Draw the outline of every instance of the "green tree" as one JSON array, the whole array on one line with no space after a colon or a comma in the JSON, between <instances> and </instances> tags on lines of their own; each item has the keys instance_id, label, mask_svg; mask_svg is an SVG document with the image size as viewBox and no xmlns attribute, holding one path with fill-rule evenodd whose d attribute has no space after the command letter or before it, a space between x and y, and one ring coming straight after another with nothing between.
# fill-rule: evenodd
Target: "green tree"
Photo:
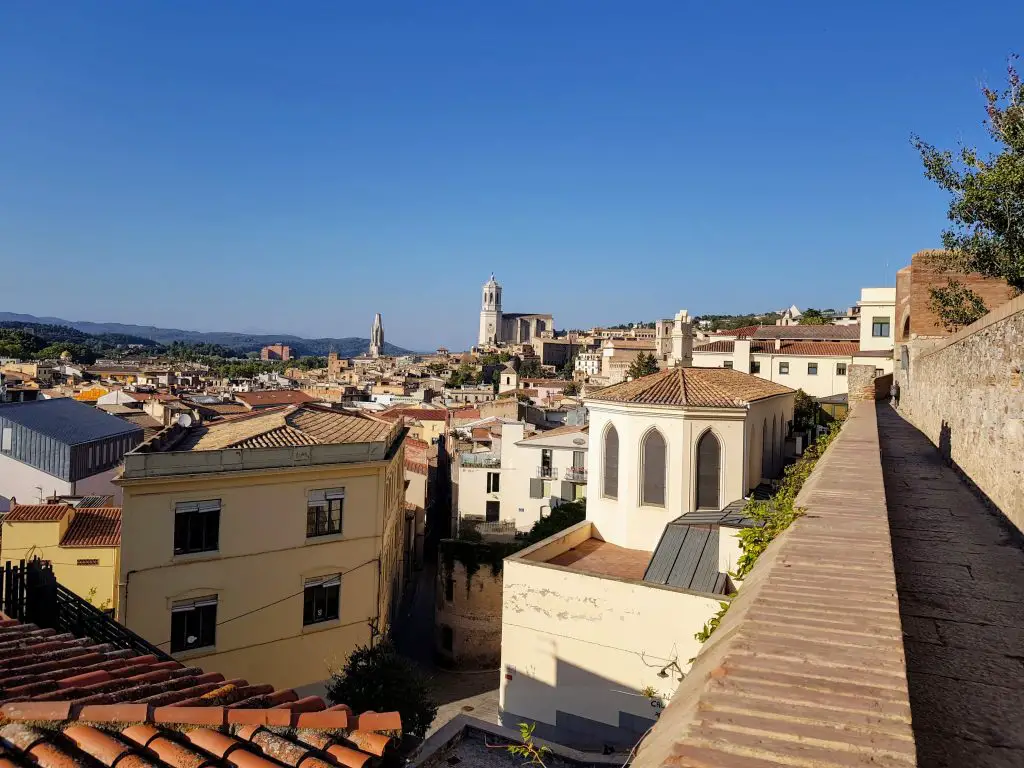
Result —
<instances>
[{"instance_id":1,"label":"green tree","mask_svg":"<svg viewBox=\"0 0 1024 768\"><path fill-rule=\"evenodd\" d=\"M581 499L575 501L563 503L551 510L550 514L534 523L526 538L527 544L532 544L543 540L571 526L583 521L586 517L586 499Z\"/></svg>"},{"instance_id":2,"label":"green tree","mask_svg":"<svg viewBox=\"0 0 1024 768\"><path fill-rule=\"evenodd\" d=\"M581 390L579 383L575 381L570 381L563 390L563 394L570 397L579 395Z\"/></svg>"},{"instance_id":3,"label":"green tree","mask_svg":"<svg viewBox=\"0 0 1024 768\"><path fill-rule=\"evenodd\" d=\"M972 290L958 281L950 278L945 287L931 287L928 305L930 310L938 316L947 330L955 331L964 326L969 325L983 316L989 311L983 300Z\"/></svg>"},{"instance_id":4,"label":"green tree","mask_svg":"<svg viewBox=\"0 0 1024 768\"><path fill-rule=\"evenodd\" d=\"M794 407L794 425L798 428L807 428L817 423L817 416L820 406L817 400L801 389L798 389L795 394Z\"/></svg>"},{"instance_id":5,"label":"green tree","mask_svg":"<svg viewBox=\"0 0 1024 768\"><path fill-rule=\"evenodd\" d=\"M986 86L982 88L987 117L984 123L997 151L985 153L977 148L961 146L958 151L940 150L915 135L910 139L922 158L926 176L951 195L947 216L952 225L941 234L945 250L932 256L933 261L942 268L965 272L977 272L989 277L1005 280L1018 293L1024 290L1024 86L1014 64L1017 57L1011 56L1007 69L1008 88L1000 91ZM940 318L948 327L960 325L963 319L984 305L974 292L962 285L931 289Z\"/></svg>"},{"instance_id":6,"label":"green tree","mask_svg":"<svg viewBox=\"0 0 1024 768\"><path fill-rule=\"evenodd\" d=\"M809 308L801 315L799 323L802 325L825 325L829 323L828 318L824 316L821 310Z\"/></svg>"},{"instance_id":7,"label":"green tree","mask_svg":"<svg viewBox=\"0 0 1024 768\"><path fill-rule=\"evenodd\" d=\"M540 378L543 373L540 363L535 357L522 361L518 369L519 379L528 378Z\"/></svg>"},{"instance_id":8,"label":"green tree","mask_svg":"<svg viewBox=\"0 0 1024 768\"><path fill-rule=\"evenodd\" d=\"M640 352L627 369L627 376L634 379L649 375L655 373L659 370L658 361L653 353Z\"/></svg>"},{"instance_id":9,"label":"green tree","mask_svg":"<svg viewBox=\"0 0 1024 768\"><path fill-rule=\"evenodd\" d=\"M422 739L437 713L437 706L429 692L424 675L414 662L399 654L390 640L384 639L374 647L362 646L351 653L343 669L333 672L327 688L327 696L333 704L346 704L356 712L374 711L379 712L399 711L404 733L417 739Z\"/></svg>"}]
</instances>

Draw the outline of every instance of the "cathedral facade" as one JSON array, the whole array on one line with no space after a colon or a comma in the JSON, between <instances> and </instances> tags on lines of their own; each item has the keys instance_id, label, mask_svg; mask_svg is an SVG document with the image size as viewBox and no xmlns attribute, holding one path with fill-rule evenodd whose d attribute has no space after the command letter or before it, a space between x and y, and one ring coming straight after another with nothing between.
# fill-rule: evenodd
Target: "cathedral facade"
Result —
<instances>
[{"instance_id":1,"label":"cathedral facade","mask_svg":"<svg viewBox=\"0 0 1024 768\"><path fill-rule=\"evenodd\" d=\"M521 313L503 313L502 308L502 288L492 274L489 280L483 285L478 340L480 346L503 344L518 344L529 343L547 333L553 334L555 329L553 315L549 314Z\"/></svg>"}]
</instances>

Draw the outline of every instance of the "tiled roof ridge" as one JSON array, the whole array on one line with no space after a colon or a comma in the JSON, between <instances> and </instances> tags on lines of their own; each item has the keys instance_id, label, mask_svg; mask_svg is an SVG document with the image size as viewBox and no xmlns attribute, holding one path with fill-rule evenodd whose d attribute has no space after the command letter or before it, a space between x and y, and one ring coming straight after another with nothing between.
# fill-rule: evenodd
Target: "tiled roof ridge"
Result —
<instances>
[{"instance_id":1,"label":"tiled roof ridge","mask_svg":"<svg viewBox=\"0 0 1024 768\"><path fill-rule=\"evenodd\" d=\"M686 377L684 375L682 367L677 367L676 370L678 375L679 381L681 399L682 405L688 405L690 401Z\"/></svg>"}]
</instances>

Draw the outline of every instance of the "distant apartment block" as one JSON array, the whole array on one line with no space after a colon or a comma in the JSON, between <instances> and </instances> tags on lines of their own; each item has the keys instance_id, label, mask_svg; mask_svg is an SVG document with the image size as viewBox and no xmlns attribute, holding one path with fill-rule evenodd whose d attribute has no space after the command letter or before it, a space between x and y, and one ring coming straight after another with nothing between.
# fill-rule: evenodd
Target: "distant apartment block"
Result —
<instances>
[{"instance_id":1,"label":"distant apartment block","mask_svg":"<svg viewBox=\"0 0 1024 768\"><path fill-rule=\"evenodd\" d=\"M291 348L287 345L277 344L266 346L261 349L260 358L265 361L272 360L288 361L292 359Z\"/></svg>"},{"instance_id":2,"label":"distant apartment block","mask_svg":"<svg viewBox=\"0 0 1024 768\"><path fill-rule=\"evenodd\" d=\"M410 569L416 521L405 505L403 427L363 415L306 404L263 411L222 423L186 428L176 425L126 457L123 479L124 501L118 618L122 623L179 659L197 660L228 678L264 679L285 687L324 681L358 645L366 645L389 629Z\"/></svg>"}]
</instances>

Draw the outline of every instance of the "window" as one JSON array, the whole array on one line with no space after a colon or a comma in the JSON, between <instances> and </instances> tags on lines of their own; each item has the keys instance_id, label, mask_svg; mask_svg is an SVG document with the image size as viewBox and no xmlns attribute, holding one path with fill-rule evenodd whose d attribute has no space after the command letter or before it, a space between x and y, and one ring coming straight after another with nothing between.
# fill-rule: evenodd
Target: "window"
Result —
<instances>
[{"instance_id":1,"label":"window","mask_svg":"<svg viewBox=\"0 0 1024 768\"><path fill-rule=\"evenodd\" d=\"M497 493L500 489L500 473L496 472L487 472L487 493Z\"/></svg>"},{"instance_id":2,"label":"window","mask_svg":"<svg viewBox=\"0 0 1024 768\"><path fill-rule=\"evenodd\" d=\"M454 577L448 576L445 580L445 600L448 602L452 602L454 593Z\"/></svg>"},{"instance_id":3,"label":"window","mask_svg":"<svg viewBox=\"0 0 1024 768\"><path fill-rule=\"evenodd\" d=\"M643 439L641 448L642 468L641 504L660 506L665 506L666 444L660 432L655 429L648 432Z\"/></svg>"},{"instance_id":4,"label":"window","mask_svg":"<svg viewBox=\"0 0 1024 768\"><path fill-rule=\"evenodd\" d=\"M750 370L751 374L759 374L761 370L761 365L760 361L752 361L750 365Z\"/></svg>"},{"instance_id":5,"label":"window","mask_svg":"<svg viewBox=\"0 0 1024 768\"><path fill-rule=\"evenodd\" d=\"M604 436L603 457L603 494L606 498L617 499L618 488L619 440L615 426L609 426Z\"/></svg>"},{"instance_id":6,"label":"window","mask_svg":"<svg viewBox=\"0 0 1024 768\"><path fill-rule=\"evenodd\" d=\"M720 495L719 491L720 471L720 447L719 442L715 435L710 431L705 432L698 442L697 449L697 461L696 474L697 478L696 505L698 509L720 509Z\"/></svg>"},{"instance_id":7,"label":"window","mask_svg":"<svg viewBox=\"0 0 1024 768\"><path fill-rule=\"evenodd\" d=\"M876 378L885 375L885 373L883 369L879 368L875 368L874 371L874 375Z\"/></svg>"},{"instance_id":8,"label":"window","mask_svg":"<svg viewBox=\"0 0 1024 768\"><path fill-rule=\"evenodd\" d=\"M87 558L83 559L77 559L77 566L99 566L99 558Z\"/></svg>"},{"instance_id":9,"label":"window","mask_svg":"<svg viewBox=\"0 0 1024 768\"><path fill-rule=\"evenodd\" d=\"M836 363L836 376L846 376L847 372L847 363Z\"/></svg>"},{"instance_id":10,"label":"window","mask_svg":"<svg viewBox=\"0 0 1024 768\"><path fill-rule=\"evenodd\" d=\"M809 375L816 376L818 373L818 363L807 363L807 374Z\"/></svg>"},{"instance_id":11,"label":"window","mask_svg":"<svg viewBox=\"0 0 1024 768\"><path fill-rule=\"evenodd\" d=\"M212 596L176 603L172 607L171 653L186 651L198 648L211 647L215 646L215 637L217 610L217 596Z\"/></svg>"},{"instance_id":12,"label":"window","mask_svg":"<svg viewBox=\"0 0 1024 768\"><path fill-rule=\"evenodd\" d=\"M789 362L779 362L778 369L780 375L789 375Z\"/></svg>"},{"instance_id":13,"label":"window","mask_svg":"<svg viewBox=\"0 0 1024 768\"><path fill-rule=\"evenodd\" d=\"M345 488L331 488L333 489L315 490L309 492L307 506L307 538L326 535L338 534L342 533L343 511L345 492Z\"/></svg>"},{"instance_id":14,"label":"window","mask_svg":"<svg viewBox=\"0 0 1024 768\"><path fill-rule=\"evenodd\" d=\"M872 337L890 337L890 319L887 317L874 317L872 321Z\"/></svg>"},{"instance_id":15,"label":"window","mask_svg":"<svg viewBox=\"0 0 1024 768\"><path fill-rule=\"evenodd\" d=\"M441 625L441 642L443 650L450 652L453 650L453 629L447 625Z\"/></svg>"},{"instance_id":16,"label":"window","mask_svg":"<svg viewBox=\"0 0 1024 768\"><path fill-rule=\"evenodd\" d=\"M728 369L733 369L733 361L724 361L723 364L723 368Z\"/></svg>"},{"instance_id":17,"label":"window","mask_svg":"<svg viewBox=\"0 0 1024 768\"><path fill-rule=\"evenodd\" d=\"M305 626L317 623L335 620L339 619L340 591L340 574L305 581L304 595L303 624Z\"/></svg>"},{"instance_id":18,"label":"window","mask_svg":"<svg viewBox=\"0 0 1024 768\"><path fill-rule=\"evenodd\" d=\"M181 554L210 551L216 551L219 547L219 520L222 503L218 500L212 500L177 503L175 509L174 554Z\"/></svg>"}]
</instances>

